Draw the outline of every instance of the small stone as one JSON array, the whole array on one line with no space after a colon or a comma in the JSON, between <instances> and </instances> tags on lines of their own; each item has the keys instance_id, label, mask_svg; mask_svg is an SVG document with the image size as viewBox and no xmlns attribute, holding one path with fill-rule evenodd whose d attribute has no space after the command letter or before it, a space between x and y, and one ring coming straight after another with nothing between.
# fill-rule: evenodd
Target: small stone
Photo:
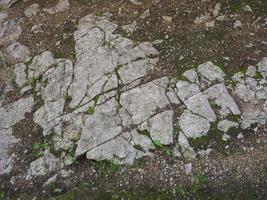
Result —
<instances>
[{"instance_id":1,"label":"small stone","mask_svg":"<svg viewBox=\"0 0 267 200\"><path fill-rule=\"evenodd\" d=\"M172 23L173 18L169 16L162 16L162 18L165 22L170 23Z\"/></svg>"},{"instance_id":2,"label":"small stone","mask_svg":"<svg viewBox=\"0 0 267 200\"><path fill-rule=\"evenodd\" d=\"M145 11L140 17L142 19L146 19L144 18L150 17L150 10L149 9Z\"/></svg>"},{"instance_id":3,"label":"small stone","mask_svg":"<svg viewBox=\"0 0 267 200\"><path fill-rule=\"evenodd\" d=\"M223 133L222 140L226 142L227 141L230 139L230 135L224 134Z\"/></svg>"},{"instance_id":4,"label":"small stone","mask_svg":"<svg viewBox=\"0 0 267 200\"><path fill-rule=\"evenodd\" d=\"M267 57L264 57L260 63L258 63L258 70L265 79L267 78Z\"/></svg>"},{"instance_id":5,"label":"small stone","mask_svg":"<svg viewBox=\"0 0 267 200\"><path fill-rule=\"evenodd\" d=\"M196 71L193 69L189 70L188 70L183 73L184 78L185 77L190 81L194 83L199 83L198 79L198 75Z\"/></svg>"},{"instance_id":6,"label":"small stone","mask_svg":"<svg viewBox=\"0 0 267 200\"><path fill-rule=\"evenodd\" d=\"M31 29L31 31L35 34L44 32L43 31L41 27L41 25L33 25Z\"/></svg>"},{"instance_id":7,"label":"small stone","mask_svg":"<svg viewBox=\"0 0 267 200\"><path fill-rule=\"evenodd\" d=\"M240 132L237 136L238 139L242 139L243 138L243 134L241 133Z\"/></svg>"},{"instance_id":8,"label":"small stone","mask_svg":"<svg viewBox=\"0 0 267 200\"><path fill-rule=\"evenodd\" d=\"M244 5L242 9L244 10L242 11L249 12L253 12L253 11L249 5Z\"/></svg>"},{"instance_id":9,"label":"small stone","mask_svg":"<svg viewBox=\"0 0 267 200\"><path fill-rule=\"evenodd\" d=\"M209 29L214 27L215 25L215 21L213 20L214 21L206 22L205 25L208 30Z\"/></svg>"},{"instance_id":10,"label":"small stone","mask_svg":"<svg viewBox=\"0 0 267 200\"><path fill-rule=\"evenodd\" d=\"M227 120L223 120L219 122L218 125L218 129L226 133L230 128L235 128L239 126L239 125L238 123Z\"/></svg>"},{"instance_id":11,"label":"small stone","mask_svg":"<svg viewBox=\"0 0 267 200\"><path fill-rule=\"evenodd\" d=\"M256 75L257 69L253 66L249 66L246 73L247 76L254 77Z\"/></svg>"},{"instance_id":12,"label":"small stone","mask_svg":"<svg viewBox=\"0 0 267 200\"><path fill-rule=\"evenodd\" d=\"M187 175L191 174L192 170L192 163L189 163L185 165L185 169L186 175Z\"/></svg>"},{"instance_id":13,"label":"small stone","mask_svg":"<svg viewBox=\"0 0 267 200\"><path fill-rule=\"evenodd\" d=\"M219 80L217 81L223 82L224 80L225 73L217 66L213 65L213 63L211 62L206 62L206 63L199 65L197 69L198 73L202 76L210 81L214 81Z\"/></svg>"},{"instance_id":14,"label":"small stone","mask_svg":"<svg viewBox=\"0 0 267 200\"><path fill-rule=\"evenodd\" d=\"M59 0L57 4L53 7L48 9L44 9L44 11L49 13L50 14L54 14L65 11L65 10L69 9L70 5L68 0Z\"/></svg>"},{"instance_id":15,"label":"small stone","mask_svg":"<svg viewBox=\"0 0 267 200\"><path fill-rule=\"evenodd\" d=\"M30 164L30 168L27 173L26 180L30 180L32 178L36 176L42 176L47 175L56 170L59 169L59 159L58 159L52 154L48 152L44 152L46 153L41 157L34 161Z\"/></svg>"},{"instance_id":16,"label":"small stone","mask_svg":"<svg viewBox=\"0 0 267 200\"><path fill-rule=\"evenodd\" d=\"M234 22L234 28L237 29L242 27L242 25L241 21L237 20Z\"/></svg>"}]
</instances>

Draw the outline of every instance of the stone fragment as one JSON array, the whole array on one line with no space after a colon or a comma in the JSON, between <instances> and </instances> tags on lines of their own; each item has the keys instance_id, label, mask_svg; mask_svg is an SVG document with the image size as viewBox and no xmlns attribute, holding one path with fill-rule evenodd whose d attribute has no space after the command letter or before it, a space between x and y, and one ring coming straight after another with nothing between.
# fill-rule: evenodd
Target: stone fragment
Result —
<instances>
[{"instance_id":1,"label":"stone fragment","mask_svg":"<svg viewBox=\"0 0 267 200\"><path fill-rule=\"evenodd\" d=\"M183 132L179 131L181 132L179 132L178 143L180 147L184 157L189 158L195 158L196 156L196 154L194 150L190 145L186 137Z\"/></svg>"},{"instance_id":2,"label":"stone fragment","mask_svg":"<svg viewBox=\"0 0 267 200\"><path fill-rule=\"evenodd\" d=\"M134 124L138 124L148 119L154 114L155 114L157 109L162 109L166 107L169 103L168 99L165 94L166 89L158 85L161 85L159 84L155 84L156 81L152 82L150 82L141 86L128 91L121 94L120 101L121 106L128 111L126 112L129 113ZM159 82L163 81L164 82L168 81L166 77L156 80ZM124 117L122 117L122 120L124 120Z\"/></svg>"},{"instance_id":3,"label":"stone fragment","mask_svg":"<svg viewBox=\"0 0 267 200\"><path fill-rule=\"evenodd\" d=\"M7 129L14 125L23 119L24 119L25 116L23 115L27 112L31 112L32 108L34 104L34 100L33 97L28 97L26 98L22 98L15 102L7 105L3 107L0 107L0 129Z\"/></svg>"},{"instance_id":4,"label":"stone fragment","mask_svg":"<svg viewBox=\"0 0 267 200\"><path fill-rule=\"evenodd\" d=\"M173 117L174 113L171 109L171 111L166 111L156 115L149 120L149 124L150 126L148 129L150 133L152 140L156 141L160 141L161 144L166 145L171 145L173 142Z\"/></svg>"},{"instance_id":5,"label":"stone fragment","mask_svg":"<svg viewBox=\"0 0 267 200\"><path fill-rule=\"evenodd\" d=\"M249 66L246 73L247 76L254 77L256 75L257 69L253 66Z\"/></svg>"},{"instance_id":6,"label":"stone fragment","mask_svg":"<svg viewBox=\"0 0 267 200\"><path fill-rule=\"evenodd\" d=\"M184 78L185 77L190 81L194 83L198 83L197 84L199 83L198 76L197 72L193 69L192 69L185 71L183 74Z\"/></svg>"},{"instance_id":7,"label":"stone fragment","mask_svg":"<svg viewBox=\"0 0 267 200\"><path fill-rule=\"evenodd\" d=\"M95 112L91 115L88 116L85 121L85 125L82 131L81 137L79 141L78 140L78 145L75 153L76 157L81 155L87 152L92 150L100 145L105 143L111 140L116 137L122 133L121 120L117 113L118 105L117 101L115 99L111 99L104 104L100 105L95 108Z\"/></svg>"},{"instance_id":8,"label":"stone fragment","mask_svg":"<svg viewBox=\"0 0 267 200\"><path fill-rule=\"evenodd\" d=\"M227 141L231 138L230 135L226 134L223 134L222 139L222 140L226 142Z\"/></svg>"},{"instance_id":9,"label":"stone fragment","mask_svg":"<svg viewBox=\"0 0 267 200\"><path fill-rule=\"evenodd\" d=\"M192 163L187 163L189 164L185 164L185 169L186 175L187 175L191 174L192 170Z\"/></svg>"},{"instance_id":10,"label":"stone fragment","mask_svg":"<svg viewBox=\"0 0 267 200\"><path fill-rule=\"evenodd\" d=\"M234 22L234 28L237 29L242 27L242 25L241 21L237 20Z\"/></svg>"},{"instance_id":11,"label":"stone fragment","mask_svg":"<svg viewBox=\"0 0 267 200\"><path fill-rule=\"evenodd\" d=\"M0 128L0 175L7 174L9 174L11 171L13 167L12 155L11 157L10 154L10 150L18 140L12 135L12 128L8 128L10 129L5 129L1 130Z\"/></svg>"},{"instance_id":12,"label":"stone fragment","mask_svg":"<svg viewBox=\"0 0 267 200\"><path fill-rule=\"evenodd\" d=\"M57 4L53 7L48 9L44 9L44 11L49 13L50 14L54 14L65 11L65 10L69 9L70 5L68 0L59 0Z\"/></svg>"},{"instance_id":13,"label":"stone fragment","mask_svg":"<svg viewBox=\"0 0 267 200\"><path fill-rule=\"evenodd\" d=\"M150 11L148 8L145 12L144 10L144 14L143 12L142 15L139 17L142 19L146 19L144 18L150 17Z\"/></svg>"},{"instance_id":14,"label":"stone fragment","mask_svg":"<svg viewBox=\"0 0 267 200\"><path fill-rule=\"evenodd\" d=\"M255 92L252 88L245 84L238 83L235 88L234 93L235 94L241 99L245 102L250 102L254 100L255 100Z\"/></svg>"},{"instance_id":15,"label":"stone fragment","mask_svg":"<svg viewBox=\"0 0 267 200\"><path fill-rule=\"evenodd\" d=\"M177 94L180 99L180 100L184 102L187 99L199 93L200 91L199 86L197 84L186 82L188 81L179 81L176 83L177 93Z\"/></svg>"},{"instance_id":16,"label":"stone fragment","mask_svg":"<svg viewBox=\"0 0 267 200\"><path fill-rule=\"evenodd\" d=\"M25 46L20 44L19 42L16 42L10 45L6 48L6 53L9 58L15 62L27 62L31 59L30 54L31 54L28 48L28 47Z\"/></svg>"},{"instance_id":17,"label":"stone fragment","mask_svg":"<svg viewBox=\"0 0 267 200\"><path fill-rule=\"evenodd\" d=\"M6 9L10 8L13 4L17 2L19 0L1 0L0 3L0 7Z\"/></svg>"},{"instance_id":18,"label":"stone fragment","mask_svg":"<svg viewBox=\"0 0 267 200\"><path fill-rule=\"evenodd\" d=\"M264 78L266 79L267 77L267 57L264 57L260 63L258 65L258 70L261 74L263 77Z\"/></svg>"},{"instance_id":19,"label":"stone fragment","mask_svg":"<svg viewBox=\"0 0 267 200\"><path fill-rule=\"evenodd\" d=\"M217 126L218 126L218 129L226 133L230 128L235 128L239 126L240 125L236 122L234 122L227 120L223 120L219 122Z\"/></svg>"},{"instance_id":20,"label":"stone fragment","mask_svg":"<svg viewBox=\"0 0 267 200\"><path fill-rule=\"evenodd\" d=\"M116 163L121 164L132 164L134 161L136 154L136 149L122 137L120 136L119 136L107 142L91 150L86 153L86 157L87 159L96 160L111 160Z\"/></svg>"},{"instance_id":21,"label":"stone fragment","mask_svg":"<svg viewBox=\"0 0 267 200\"><path fill-rule=\"evenodd\" d=\"M32 162L26 176L26 180L29 180L37 176L44 176L49 174L59 169L60 165L59 159L49 152L45 152L43 156Z\"/></svg>"},{"instance_id":22,"label":"stone fragment","mask_svg":"<svg viewBox=\"0 0 267 200\"><path fill-rule=\"evenodd\" d=\"M22 30L18 23L14 20L8 20L1 24L0 25L0 46L6 46L14 42L18 39L22 32Z\"/></svg>"},{"instance_id":23,"label":"stone fragment","mask_svg":"<svg viewBox=\"0 0 267 200\"><path fill-rule=\"evenodd\" d=\"M204 91L204 94L208 95L208 98L215 101L215 102L219 107L220 105L221 111L223 111L228 110L232 112L232 114L236 115L240 115L241 113L237 105L234 100L230 95L228 91L223 83L221 83L211 87ZM220 113L223 115L226 113L222 112Z\"/></svg>"},{"instance_id":24,"label":"stone fragment","mask_svg":"<svg viewBox=\"0 0 267 200\"><path fill-rule=\"evenodd\" d=\"M216 66L211 62L206 62L206 63L199 65L197 69L197 72L202 76L210 81L218 81L223 82L224 80L225 73L217 66Z\"/></svg>"},{"instance_id":25,"label":"stone fragment","mask_svg":"<svg viewBox=\"0 0 267 200\"><path fill-rule=\"evenodd\" d=\"M193 114L187 110L185 110L179 118L179 125L182 131L185 135L186 137L191 138L197 138L205 135L208 133L210 126L210 124L208 120L200 116Z\"/></svg>"},{"instance_id":26,"label":"stone fragment","mask_svg":"<svg viewBox=\"0 0 267 200\"><path fill-rule=\"evenodd\" d=\"M185 104L188 110L189 110L193 113L201 116L206 118L207 119L211 122L217 121L216 120L216 116L209 103L208 100L207 96L202 94L203 93L199 93L191 97L184 101Z\"/></svg>"},{"instance_id":27,"label":"stone fragment","mask_svg":"<svg viewBox=\"0 0 267 200\"><path fill-rule=\"evenodd\" d=\"M31 64L27 67L29 67L28 74L28 78L39 78L39 76L46 72L50 67L55 64L55 62L54 55L49 51L45 51L39 55L35 56L32 60Z\"/></svg>"},{"instance_id":28,"label":"stone fragment","mask_svg":"<svg viewBox=\"0 0 267 200\"><path fill-rule=\"evenodd\" d=\"M15 77L16 84L20 87L21 87L26 84L28 80L27 79L26 71L27 67L24 63L18 63L20 64L16 64L15 67L14 71L16 78Z\"/></svg>"},{"instance_id":29,"label":"stone fragment","mask_svg":"<svg viewBox=\"0 0 267 200\"><path fill-rule=\"evenodd\" d=\"M28 17L31 17L36 15L40 12L40 8L39 4L35 3L31 5L25 10L24 14Z\"/></svg>"}]
</instances>

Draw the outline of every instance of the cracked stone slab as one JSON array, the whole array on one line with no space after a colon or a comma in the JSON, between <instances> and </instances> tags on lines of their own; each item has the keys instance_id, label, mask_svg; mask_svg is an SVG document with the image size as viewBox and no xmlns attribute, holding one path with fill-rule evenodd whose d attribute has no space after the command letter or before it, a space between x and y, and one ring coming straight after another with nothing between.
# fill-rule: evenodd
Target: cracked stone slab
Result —
<instances>
[{"instance_id":1,"label":"cracked stone slab","mask_svg":"<svg viewBox=\"0 0 267 200\"><path fill-rule=\"evenodd\" d=\"M131 164L134 162L137 151L134 147L121 136L119 136L115 138L114 139L107 142L102 145L95 148L90 151L89 150L86 154L87 159L96 160L112 160L120 164Z\"/></svg>"},{"instance_id":2,"label":"cracked stone slab","mask_svg":"<svg viewBox=\"0 0 267 200\"><path fill-rule=\"evenodd\" d=\"M226 115L228 114L228 110L231 111L232 114L236 115L240 115L241 113L236 103L232 97L230 95L227 89L223 83L219 83L221 84L214 85L203 92L204 94L208 95L209 99L214 100L217 105L220 106L222 115Z\"/></svg>"},{"instance_id":3,"label":"cracked stone slab","mask_svg":"<svg viewBox=\"0 0 267 200\"><path fill-rule=\"evenodd\" d=\"M155 114L157 109L162 109L166 107L169 103L167 96L165 94L166 89L158 85L157 86L154 82L150 82L146 84L128 91L121 94L120 101L120 103L124 109L126 109L129 114L130 115L133 122L133 124L138 124L148 119L154 114ZM166 78L162 78L156 81L159 81L157 82L163 81L163 82L167 81ZM122 117L122 121L123 119L125 117ZM127 126L127 123L123 123L126 124Z\"/></svg>"},{"instance_id":4,"label":"cracked stone slab","mask_svg":"<svg viewBox=\"0 0 267 200\"><path fill-rule=\"evenodd\" d=\"M120 135L122 132L121 120L117 113L118 108L118 104L116 100L112 99L110 100L104 104L97 106L93 115L88 116L86 120L85 121L85 125L82 131L81 137L78 143L78 145L75 153L76 157L81 155L87 152L92 150L97 147Z\"/></svg>"},{"instance_id":5,"label":"cracked stone slab","mask_svg":"<svg viewBox=\"0 0 267 200\"><path fill-rule=\"evenodd\" d=\"M193 114L187 110L185 110L179 118L179 125L182 131L185 135L186 137L191 138L197 138L205 135L208 133L210 126L210 125L209 121L205 118L198 115Z\"/></svg>"},{"instance_id":6,"label":"cracked stone slab","mask_svg":"<svg viewBox=\"0 0 267 200\"><path fill-rule=\"evenodd\" d=\"M184 102L188 110L189 110L193 113L201 116L206 118L207 119L211 122L217 121L216 120L216 116L209 103L207 96L202 94L203 93L199 93L189 98L185 101Z\"/></svg>"}]
</instances>

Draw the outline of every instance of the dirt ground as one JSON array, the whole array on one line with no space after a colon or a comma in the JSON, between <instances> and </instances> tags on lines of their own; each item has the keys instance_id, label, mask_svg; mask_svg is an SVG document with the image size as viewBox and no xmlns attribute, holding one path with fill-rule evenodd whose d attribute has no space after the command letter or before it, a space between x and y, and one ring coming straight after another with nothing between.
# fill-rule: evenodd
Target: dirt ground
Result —
<instances>
[{"instance_id":1,"label":"dirt ground","mask_svg":"<svg viewBox=\"0 0 267 200\"><path fill-rule=\"evenodd\" d=\"M20 1L12 7L9 14L10 18L20 18L23 33L20 37L19 42L29 47L32 55L36 55L45 50L50 50L59 58L68 58L74 61L74 46L73 33L76 29L79 19L88 14L102 15L108 12L113 14L113 19L120 25L131 24L133 20L137 22L137 30L129 37L136 41L153 41L163 39L163 42L155 45L160 53L159 73L173 77L180 76L182 71L205 62L211 61L224 69L227 75L230 76L250 65L256 65L267 53L267 0L219 0L215 1L177 0L143 0L141 5L136 5L126 0L70 0L71 5L69 10L53 15L48 14L40 15L30 18L25 17L24 10L34 3L38 3L42 7L51 7L57 3L53 0L29 0L27 1ZM109 162L95 162L81 158L67 169L72 174L65 178L61 178L54 183L45 187L41 186L52 175L36 179L31 182L22 181L12 186L9 178L22 171L36 158L33 146L37 142L45 142L41 132L41 128L32 123L32 113L28 113L23 123L28 125L23 127L18 124L14 129L15 136L21 139L21 143L16 147L21 153L16 163L14 172L8 176L0 178L0 199L100 199L267 199L267 126L256 130L252 129L243 132L244 137L240 139L236 138L228 142L219 143L215 140L209 141L206 145L215 147L209 157L199 158L192 160L170 156L162 151L158 150L153 157L140 159L135 162L133 166L118 166ZM217 3L221 3L223 9L219 12L226 16L224 21L216 21L214 27L208 28L203 24L194 23L195 19L206 13L211 13ZM0 67L0 86L12 76L12 63L6 62L4 67ZM43 33L32 34L31 27L36 24L42 24ZM184 165L192 163L192 174L186 174ZM247 3L254 12L245 12L242 8ZM241 28L234 28L234 23L237 19L243 23ZM144 19L139 16L149 9L151 15ZM16 99L16 94L11 93L8 99ZM164 20L165 16L171 17L171 21ZM60 40L60 45L55 44Z\"/></svg>"}]
</instances>

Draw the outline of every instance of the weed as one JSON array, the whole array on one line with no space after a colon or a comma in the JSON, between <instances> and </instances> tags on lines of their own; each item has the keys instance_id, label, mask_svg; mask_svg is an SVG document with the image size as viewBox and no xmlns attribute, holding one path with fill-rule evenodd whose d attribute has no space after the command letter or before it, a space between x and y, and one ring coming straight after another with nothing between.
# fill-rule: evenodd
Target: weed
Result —
<instances>
[{"instance_id":1,"label":"weed","mask_svg":"<svg viewBox=\"0 0 267 200\"><path fill-rule=\"evenodd\" d=\"M4 192L0 192L0 200L4 199L5 197L5 193Z\"/></svg>"},{"instance_id":2,"label":"weed","mask_svg":"<svg viewBox=\"0 0 267 200\"><path fill-rule=\"evenodd\" d=\"M170 149L162 144L159 140L153 140L153 144L166 155L171 156L172 154Z\"/></svg>"},{"instance_id":3,"label":"weed","mask_svg":"<svg viewBox=\"0 0 267 200\"><path fill-rule=\"evenodd\" d=\"M34 143L33 148L33 154L35 157L39 157L39 156L43 155L43 153L45 150L46 149L49 147L49 144L46 142L42 143Z\"/></svg>"},{"instance_id":4,"label":"weed","mask_svg":"<svg viewBox=\"0 0 267 200\"><path fill-rule=\"evenodd\" d=\"M97 170L100 175L108 175L113 173L119 170L121 166L116 163L112 161L104 160L102 161L92 161L92 166L93 166L95 170Z\"/></svg>"}]
</instances>

